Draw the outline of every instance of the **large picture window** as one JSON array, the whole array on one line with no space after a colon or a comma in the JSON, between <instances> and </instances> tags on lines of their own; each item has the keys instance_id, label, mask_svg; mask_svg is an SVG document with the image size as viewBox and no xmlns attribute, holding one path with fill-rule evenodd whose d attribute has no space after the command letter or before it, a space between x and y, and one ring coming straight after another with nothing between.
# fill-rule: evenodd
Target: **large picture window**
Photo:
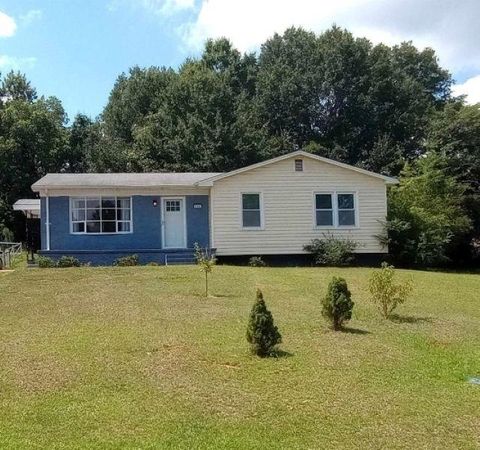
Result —
<instances>
[{"instance_id":1,"label":"large picture window","mask_svg":"<svg viewBox=\"0 0 480 450\"><path fill-rule=\"evenodd\" d=\"M71 224L71 233L77 233L105 234L112 233L130 233L132 229L131 197L72 197L70 206L71 214L70 220Z\"/></svg>"},{"instance_id":2,"label":"large picture window","mask_svg":"<svg viewBox=\"0 0 480 450\"><path fill-rule=\"evenodd\" d=\"M358 226L356 216L357 216L355 194L350 192L344 193L330 192L332 193L315 193L315 225L318 227L354 227Z\"/></svg>"},{"instance_id":3,"label":"large picture window","mask_svg":"<svg viewBox=\"0 0 480 450\"><path fill-rule=\"evenodd\" d=\"M242 228L261 228L262 226L261 201L261 197L259 193L243 193L242 196Z\"/></svg>"}]
</instances>

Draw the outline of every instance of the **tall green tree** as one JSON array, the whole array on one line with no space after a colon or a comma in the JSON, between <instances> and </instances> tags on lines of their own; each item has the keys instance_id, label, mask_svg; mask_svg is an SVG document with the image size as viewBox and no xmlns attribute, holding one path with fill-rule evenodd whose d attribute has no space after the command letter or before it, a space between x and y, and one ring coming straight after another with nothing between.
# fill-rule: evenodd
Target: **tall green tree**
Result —
<instances>
[{"instance_id":1,"label":"tall green tree","mask_svg":"<svg viewBox=\"0 0 480 450\"><path fill-rule=\"evenodd\" d=\"M449 261L456 248L471 228L471 222L463 207L466 186L458 182L455 177L447 174L445 160L434 153L419 159L411 165L407 165L401 176L399 185L391 188L389 193L387 230L389 234L388 239L389 251L398 264L415 264L425 266L441 265Z\"/></svg>"},{"instance_id":2,"label":"tall green tree","mask_svg":"<svg viewBox=\"0 0 480 450\"><path fill-rule=\"evenodd\" d=\"M429 118L436 108L441 107L450 94L451 75L439 66L434 52L430 48L420 52L408 42L394 48L383 45L374 46L365 39L354 38L348 31L333 27L320 35L294 28L289 29L282 35L276 35L263 45L259 56L258 101L262 119L267 126L270 135L287 137L293 148L302 148L308 145L312 148L327 149L330 157L378 171L394 174L398 173L404 161L416 158L424 150L422 145Z\"/></svg>"},{"instance_id":3,"label":"tall green tree","mask_svg":"<svg viewBox=\"0 0 480 450\"><path fill-rule=\"evenodd\" d=\"M455 176L458 180L465 184L467 188L463 203L463 208L470 218L473 226L469 234L464 237L463 243L459 248L455 257L456 261L464 260L467 255L471 255L473 259L480 260L480 105L464 105L460 101L446 103L445 108L439 110L430 124L429 133L427 137L426 146L428 150L442 156L446 163L446 169L449 175Z\"/></svg>"},{"instance_id":4,"label":"tall green tree","mask_svg":"<svg viewBox=\"0 0 480 450\"><path fill-rule=\"evenodd\" d=\"M11 229L21 230L21 226L16 223L12 210L12 204L20 198L33 196L30 185L48 172L56 172L62 170L64 166L64 158L68 145L68 135L65 127L66 115L59 100L53 97L46 98L42 97L37 98L35 91L23 75L10 73L1 82L2 101L0 105L0 224Z\"/></svg>"}]
</instances>

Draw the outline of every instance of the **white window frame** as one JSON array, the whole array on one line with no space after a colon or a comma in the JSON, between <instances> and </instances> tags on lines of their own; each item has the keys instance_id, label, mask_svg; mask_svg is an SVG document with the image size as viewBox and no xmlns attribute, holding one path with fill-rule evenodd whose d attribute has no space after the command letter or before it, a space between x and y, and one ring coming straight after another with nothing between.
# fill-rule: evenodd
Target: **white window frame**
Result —
<instances>
[{"instance_id":1,"label":"white window frame","mask_svg":"<svg viewBox=\"0 0 480 450\"><path fill-rule=\"evenodd\" d=\"M264 213L263 192L259 191L241 191L239 197L240 211L240 215L239 219L240 223L240 228L245 231L254 230L264 230ZM243 195L258 195L259 197L260 226L243 226Z\"/></svg>"},{"instance_id":2,"label":"white window frame","mask_svg":"<svg viewBox=\"0 0 480 450\"><path fill-rule=\"evenodd\" d=\"M326 191L321 191L317 192L314 192L313 199L313 215L314 227L320 229L330 229L336 227L336 222L335 215L336 217L335 205L335 201L336 197L334 192ZM331 197L332 209L331 207L332 213L332 225L317 225L317 211L327 211L327 209L322 209L318 210L316 206L316 195L330 195Z\"/></svg>"},{"instance_id":3,"label":"white window frame","mask_svg":"<svg viewBox=\"0 0 480 450\"><path fill-rule=\"evenodd\" d=\"M79 235L106 235L129 234L133 234L133 205L131 196L99 195L91 195L87 196L73 196L69 197L69 220L70 234ZM117 231L113 232L97 232L89 233L85 230L87 230L87 226L86 207L85 208L85 220L81 221L73 221L72 218L73 200L83 199L85 202L89 199L100 199L100 210L102 209L101 206L103 198L115 198L115 211L117 211L117 198L128 198L129 200L130 220L119 220L115 219L115 226ZM130 231L118 231L118 222L128 222L130 225ZM73 223L85 223L83 232L77 232L73 231ZM100 220L100 227L103 220Z\"/></svg>"},{"instance_id":4,"label":"white window frame","mask_svg":"<svg viewBox=\"0 0 480 450\"><path fill-rule=\"evenodd\" d=\"M313 221L314 229L359 229L359 212L358 191L348 191L340 190L338 191L317 191L313 192ZM333 224L334 225L317 225L316 212L317 212L316 205L316 198L317 194L327 194L332 196ZM338 196L342 194L349 194L353 195L354 207L354 213L355 225L339 225L339 219Z\"/></svg>"},{"instance_id":5,"label":"white window frame","mask_svg":"<svg viewBox=\"0 0 480 450\"><path fill-rule=\"evenodd\" d=\"M337 228L343 229L347 228L353 229L358 228L358 207L357 194L356 192L342 191L336 191L335 194L335 199L336 217L337 223L336 221ZM340 209L338 206L338 196L343 194L352 195L353 199L354 225L339 225L339 210L346 211L351 211L351 209Z\"/></svg>"}]
</instances>

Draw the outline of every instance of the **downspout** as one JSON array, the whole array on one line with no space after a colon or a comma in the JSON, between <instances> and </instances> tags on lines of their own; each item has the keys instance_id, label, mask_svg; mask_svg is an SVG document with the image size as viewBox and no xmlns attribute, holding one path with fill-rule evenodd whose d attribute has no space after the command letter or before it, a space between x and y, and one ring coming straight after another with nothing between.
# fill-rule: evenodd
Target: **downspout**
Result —
<instances>
[{"instance_id":1,"label":"downspout","mask_svg":"<svg viewBox=\"0 0 480 450\"><path fill-rule=\"evenodd\" d=\"M50 249L50 228L49 199L48 192L49 191L45 190L46 208L46 214L45 218L46 222L45 224L46 234L46 250L49 251Z\"/></svg>"}]
</instances>

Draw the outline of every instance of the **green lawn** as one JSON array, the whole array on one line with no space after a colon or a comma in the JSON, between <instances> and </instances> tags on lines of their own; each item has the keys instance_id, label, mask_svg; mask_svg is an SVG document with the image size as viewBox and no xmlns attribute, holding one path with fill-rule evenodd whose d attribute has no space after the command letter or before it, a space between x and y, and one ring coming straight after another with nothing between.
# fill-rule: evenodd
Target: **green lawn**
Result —
<instances>
[{"instance_id":1,"label":"green lawn","mask_svg":"<svg viewBox=\"0 0 480 450\"><path fill-rule=\"evenodd\" d=\"M203 298L203 276L196 267L97 268L17 270L0 276L0 448L351 448L480 448L480 387L466 383L467 376L480 376L480 275L398 271L400 277L412 277L415 285L413 298L398 310L399 317L394 321L382 320L369 302L366 286L370 269L266 268L216 266L211 278L212 298ZM246 323L257 286L261 287L285 342L280 346L287 356L261 360L249 354L245 338ZM354 316L346 333L328 331L321 317L319 303L330 277L337 274L346 277L355 302Z\"/></svg>"}]
</instances>

